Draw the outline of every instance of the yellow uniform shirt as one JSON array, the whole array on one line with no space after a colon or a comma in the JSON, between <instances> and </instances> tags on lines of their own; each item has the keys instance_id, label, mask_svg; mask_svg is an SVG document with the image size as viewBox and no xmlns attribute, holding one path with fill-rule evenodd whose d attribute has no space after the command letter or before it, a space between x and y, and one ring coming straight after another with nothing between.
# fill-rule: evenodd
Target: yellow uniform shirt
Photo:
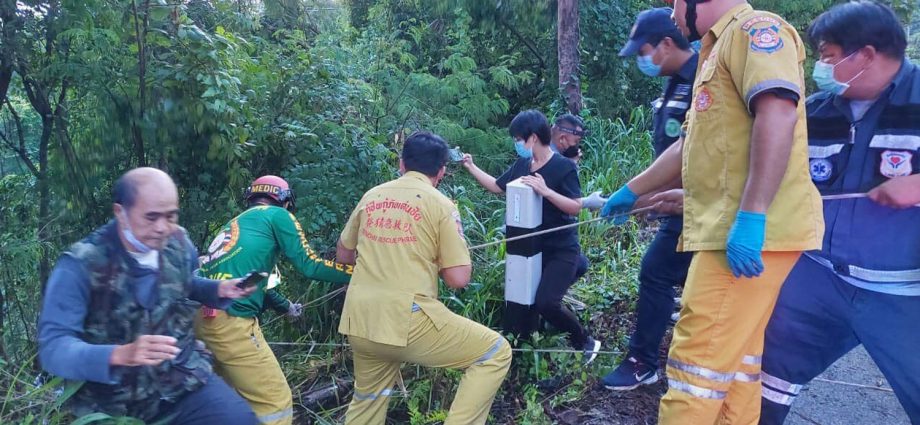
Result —
<instances>
[{"instance_id":1,"label":"yellow uniform shirt","mask_svg":"<svg viewBox=\"0 0 920 425\"><path fill-rule=\"evenodd\" d=\"M749 172L751 134L754 118L750 111L752 99L758 94L771 90L790 91L798 96L798 119L794 134L794 143L785 174L775 198L767 212L765 251L800 251L820 248L824 229L821 199L809 176L803 66L805 55L802 41L793 27L776 15L754 10L747 3L733 9L720 19L702 39L701 62L694 86L694 103L688 115L683 151L682 175L685 192L684 222L682 240L682 251L724 250L728 232L736 216Z\"/></svg>"},{"instance_id":2,"label":"yellow uniform shirt","mask_svg":"<svg viewBox=\"0 0 920 425\"><path fill-rule=\"evenodd\" d=\"M347 294L338 331L343 334L360 337L379 343L406 347L411 316L414 303L431 319L437 329L441 329L451 313L438 299L438 274L441 269L471 264L467 243L464 237L459 214L452 201L438 191L422 173L410 172L399 179L377 186L365 194L352 214L341 235L341 242L347 249L357 249L358 258Z\"/></svg>"}]
</instances>

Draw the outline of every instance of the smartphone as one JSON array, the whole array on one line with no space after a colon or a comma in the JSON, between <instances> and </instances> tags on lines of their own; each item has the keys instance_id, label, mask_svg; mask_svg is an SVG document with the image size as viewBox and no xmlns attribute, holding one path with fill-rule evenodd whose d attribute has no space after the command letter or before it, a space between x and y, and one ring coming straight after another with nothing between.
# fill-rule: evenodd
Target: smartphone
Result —
<instances>
[{"instance_id":1,"label":"smartphone","mask_svg":"<svg viewBox=\"0 0 920 425\"><path fill-rule=\"evenodd\" d=\"M237 285L241 289L245 290L251 287L256 285L259 281L267 277L269 273L261 272L257 272L253 271L246 275Z\"/></svg>"},{"instance_id":2,"label":"smartphone","mask_svg":"<svg viewBox=\"0 0 920 425\"><path fill-rule=\"evenodd\" d=\"M449 153L450 161L455 162L459 162L463 161L464 153L460 150L459 146L449 150Z\"/></svg>"}]
</instances>

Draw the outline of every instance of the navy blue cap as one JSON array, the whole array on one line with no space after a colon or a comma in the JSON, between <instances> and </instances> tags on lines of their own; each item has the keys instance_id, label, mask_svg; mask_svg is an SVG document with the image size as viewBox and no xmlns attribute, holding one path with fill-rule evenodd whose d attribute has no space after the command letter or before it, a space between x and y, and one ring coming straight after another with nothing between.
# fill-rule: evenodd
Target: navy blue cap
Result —
<instances>
[{"instance_id":1,"label":"navy blue cap","mask_svg":"<svg viewBox=\"0 0 920 425\"><path fill-rule=\"evenodd\" d=\"M673 37L681 34L679 30L671 19L672 8L655 8L641 12L637 17L636 22L631 31L629 41L619 53L620 57L631 56L638 54L642 46L647 43L656 43L666 36Z\"/></svg>"}]
</instances>

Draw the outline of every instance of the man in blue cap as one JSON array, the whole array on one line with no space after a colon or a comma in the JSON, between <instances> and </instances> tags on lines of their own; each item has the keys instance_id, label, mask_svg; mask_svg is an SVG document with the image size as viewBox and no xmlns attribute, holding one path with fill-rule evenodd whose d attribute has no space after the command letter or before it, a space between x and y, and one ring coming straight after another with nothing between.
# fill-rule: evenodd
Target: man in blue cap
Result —
<instances>
[{"instance_id":1,"label":"man in blue cap","mask_svg":"<svg viewBox=\"0 0 920 425\"><path fill-rule=\"evenodd\" d=\"M630 390L644 384L651 384L658 380L658 355L660 345L675 306L675 286L684 284L692 257L691 252L676 252L683 224L682 215L661 216L658 231L642 260L639 277L640 281L636 328L630 339L629 350L624 361L601 381L607 389L623 391ZM689 42L672 21L670 8L655 8L640 13L632 30L629 41L620 52L620 57L635 56L640 71L651 77L667 77L662 94L653 104L653 141L656 158L677 140L692 98L692 88L699 56L690 46ZM672 187L679 187L681 182L675 181Z\"/></svg>"}]
</instances>

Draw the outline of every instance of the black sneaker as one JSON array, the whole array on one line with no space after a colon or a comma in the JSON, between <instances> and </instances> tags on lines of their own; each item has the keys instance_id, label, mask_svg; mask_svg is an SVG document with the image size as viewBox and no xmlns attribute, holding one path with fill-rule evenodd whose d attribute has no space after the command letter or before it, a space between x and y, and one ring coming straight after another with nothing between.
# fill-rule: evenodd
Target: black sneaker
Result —
<instances>
[{"instance_id":1,"label":"black sneaker","mask_svg":"<svg viewBox=\"0 0 920 425\"><path fill-rule=\"evenodd\" d=\"M595 360L601 347L601 341L596 340L589 336L588 339L584 345L583 348L585 355L585 365L589 364Z\"/></svg>"},{"instance_id":2,"label":"black sneaker","mask_svg":"<svg viewBox=\"0 0 920 425\"><path fill-rule=\"evenodd\" d=\"M640 362L633 357L629 357L613 371L605 376L602 380L604 387L611 390L620 391L626 391L634 389L641 385L646 385L654 383L658 381L657 369L648 366Z\"/></svg>"}]
</instances>

